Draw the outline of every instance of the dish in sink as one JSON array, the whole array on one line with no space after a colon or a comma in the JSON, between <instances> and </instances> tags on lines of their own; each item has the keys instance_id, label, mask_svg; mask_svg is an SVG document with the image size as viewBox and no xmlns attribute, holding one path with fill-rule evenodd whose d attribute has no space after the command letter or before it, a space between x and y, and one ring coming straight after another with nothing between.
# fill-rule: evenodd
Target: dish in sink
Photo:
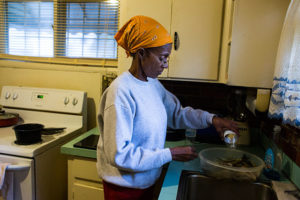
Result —
<instances>
[{"instance_id":1,"label":"dish in sink","mask_svg":"<svg viewBox=\"0 0 300 200\"><path fill-rule=\"evenodd\" d=\"M255 181L261 174L262 170L265 165L263 160L255 155L247 152L235 149L229 148L208 148L203 150L199 152L200 165L201 169L205 172L206 175L216 178L221 179L233 179L243 181Z\"/></svg>"}]
</instances>

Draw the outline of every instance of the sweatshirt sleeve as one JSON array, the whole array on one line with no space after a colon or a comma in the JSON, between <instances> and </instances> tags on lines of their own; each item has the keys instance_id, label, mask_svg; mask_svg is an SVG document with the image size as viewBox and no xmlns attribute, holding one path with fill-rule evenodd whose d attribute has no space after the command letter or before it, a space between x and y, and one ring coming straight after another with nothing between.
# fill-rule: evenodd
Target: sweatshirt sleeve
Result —
<instances>
[{"instance_id":1,"label":"sweatshirt sleeve","mask_svg":"<svg viewBox=\"0 0 300 200\"><path fill-rule=\"evenodd\" d=\"M133 126L133 115L134 115L130 109L123 106L114 104L107 108L104 112L104 142L104 147L105 155L107 159L112 165L117 167L122 170L138 172L139 171L145 171L156 168L160 168L162 166L166 163L172 160L171 152L168 148L164 149L156 149L144 148L143 146L137 145L131 142Z\"/></svg>"},{"instance_id":2,"label":"sweatshirt sleeve","mask_svg":"<svg viewBox=\"0 0 300 200\"><path fill-rule=\"evenodd\" d=\"M164 91L166 91L165 95L164 102L168 115L168 125L170 128L179 129L191 128L194 129L200 129L209 127L212 123L212 119L214 115L206 111L199 109L194 109L191 107L182 107L180 101L173 94L166 90Z\"/></svg>"}]
</instances>

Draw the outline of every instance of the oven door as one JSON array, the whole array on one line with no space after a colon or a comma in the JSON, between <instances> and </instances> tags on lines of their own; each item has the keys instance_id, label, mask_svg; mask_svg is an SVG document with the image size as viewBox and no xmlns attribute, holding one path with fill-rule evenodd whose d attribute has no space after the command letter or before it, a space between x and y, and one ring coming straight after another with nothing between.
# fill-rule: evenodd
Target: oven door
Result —
<instances>
[{"instance_id":1,"label":"oven door","mask_svg":"<svg viewBox=\"0 0 300 200\"><path fill-rule=\"evenodd\" d=\"M4 184L2 190L0 194L0 200L4 199L11 200L16 200L20 199L27 200L35 200L35 192L34 169L34 159L23 158L12 156L4 155L0 154L0 162L5 163L10 163L6 170Z\"/></svg>"}]
</instances>

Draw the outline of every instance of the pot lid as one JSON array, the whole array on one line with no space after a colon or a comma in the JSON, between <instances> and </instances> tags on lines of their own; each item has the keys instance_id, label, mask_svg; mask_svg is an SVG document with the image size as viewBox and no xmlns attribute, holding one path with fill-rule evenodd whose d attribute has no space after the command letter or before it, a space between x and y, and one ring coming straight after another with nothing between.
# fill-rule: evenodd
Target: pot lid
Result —
<instances>
[{"instance_id":1,"label":"pot lid","mask_svg":"<svg viewBox=\"0 0 300 200\"><path fill-rule=\"evenodd\" d=\"M3 110L0 108L0 120L4 120L11 119L18 117L18 114L11 113L7 113Z\"/></svg>"}]
</instances>

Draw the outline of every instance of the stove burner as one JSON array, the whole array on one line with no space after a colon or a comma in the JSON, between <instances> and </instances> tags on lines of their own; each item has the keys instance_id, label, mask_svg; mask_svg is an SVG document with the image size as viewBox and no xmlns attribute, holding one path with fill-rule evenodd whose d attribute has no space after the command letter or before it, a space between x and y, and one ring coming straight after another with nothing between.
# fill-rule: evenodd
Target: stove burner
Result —
<instances>
[{"instance_id":1,"label":"stove burner","mask_svg":"<svg viewBox=\"0 0 300 200\"><path fill-rule=\"evenodd\" d=\"M42 140L32 141L25 142L21 142L16 140L17 141L14 141L15 144L20 145L29 145L38 143L42 142Z\"/></svg>"}]
</instances>

